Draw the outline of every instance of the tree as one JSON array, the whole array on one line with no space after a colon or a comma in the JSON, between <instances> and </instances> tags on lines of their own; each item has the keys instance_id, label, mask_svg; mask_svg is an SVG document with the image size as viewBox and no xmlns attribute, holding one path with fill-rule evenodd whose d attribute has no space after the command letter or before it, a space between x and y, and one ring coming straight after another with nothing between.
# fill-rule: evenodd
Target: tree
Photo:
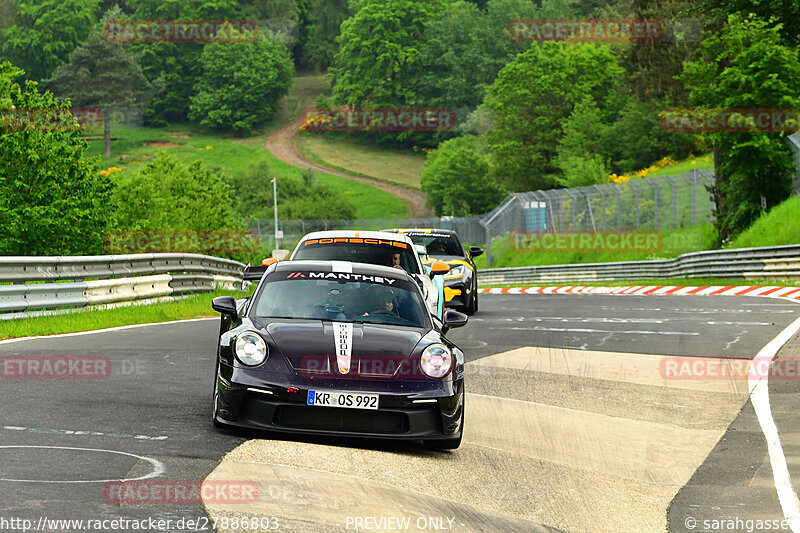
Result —
<instances>
[{"instance_id":1,"label":"tree","mask_svg":"<svg viewBox=\"0 0 800 533\"><path fill-rule=\"evenodd\" d=\"M730 15L721 33L707 35L700 48L701 60L687 63L681 76L689 91L690 103L701 108L714 109L798 109L800 104L797 88L800 84L800 62L796 51L781 42L782 26L750 16ZM794 169L788 149L783 141L784 132L759 131L754 128L746 132L719 131L707 134L714 148L716 178L713 191L715 196L718 235L721 242L726 242L753 222L761 212L761 195L765 198L768 206L777 205L790 194L792 173Z\"/></svg>"},{"instance_id":2,"label":"tree","mask_svg":"<svg viewBox=\"0 0 800 533\"><path fill-rule=\"evenodd\" d=\"M102 253L105 232L113 225L114 217L110 181L98 173L97 159L85 158L86 143L80 137L80 129L69 120L59 122L56 127L43 127L32 124L23 131L0 128L0 227L0 255L61 255ZM5 62L0 64L0 112L9 116L52 114L71 119L68 103L56 101L51 93L40 94L36 82L27 82L24 92L12 80L23 75L22 71Z\"/></svg>"},{"instance_id":3,"label":"tree","mask_svg":"<svg viewBox=\"0 0 800 533\"><path fill-rule=\"evenodd\" d=\"M511 191L519 191L549 188L557 184L556 176L560 170L554 165L558 143L563 135L562 125L578 102L589 96L595 102L605 122L615 116L621 103L618 87L622 71L609 47L593 43L567 44L547 42L534 45L501 70L496 81L489 90L484 106L492 113L494 126L486 132L487 146L491 155L491 177Z\"/></svg>"},{"instance_id":4,"label":"tree","mask_svg":"<svg viewBox=\"0 0 800 533\"><path fill-rule=\"evenodd\" d=\"M622 173L635 169L647 168L654 162L666 156L681 159L685 157L695 148L695 138L688 133L665 131L659 120L659 113L669 107L666 102L658 100L641 101L632 96L627 101L621 110L618 119L610 124L604 130L599 152L610 159L612 171Z\"/></svg>"},{"instance_id":5,"label":"tree","mask_svg":"<svg viewBox=\"0 0 800 533\"><path fill-rule=\"evenodd\" d=\"M730 14L738 14L742 16L753 14L764 21L771 20L781 24L779 31L784 44L794 47L800 45L800 3L795 0L699 0L698 10L721 20L726 20Z\"/></svg>"},{"instance_id":6,"label":"tree","mask_svg":"<svg viewBox=\"0 0 800 533\"><path fill-rule=\"evenodd\" d=\"M99 29L95 29L90 34L86 42L73 51L67 63L58 68L53 77L44 82L58 96L71 99L73 105L80 107L100 107L103 111L105 150L105 157L111 156L111 107L144 107L146 97L149 93L150 86L135 58L126 51L122 44L107 41ZM103 22L121 18L121 10L115 6L103 18Z\"/></svg>"},{"instance_id":7,"label":"tree","mask_svg":"<svg viewBox=\"0 0 800 533\"><path fill-rule=\"evenodd\" d=\"M94 14L99 0L17 0L17 21L15 25L5 30L2 52L5 57L25 70L30 80L41 80L47 78L66 60L69 55L88 35L95 21Z\"/></svg>"},{"instance_id":8,"label":"tree","mask_svg":"<svg viewBox=\"0 0 800 533\"><path fill-rule=\"evenodd\" d=\"M424 69L421 59L421 48L425 25L442 7L443 0L361 0L352 4L357 10L354 15L343 22L338 40L340 48L336 54L334 64L330 71L334 88L334 103L338 105L360 106L364 105L385 106L411 106L420 104L419 90Z\"/></svg>"},{"instance_id":9,"label":"tree","mask_svg":"<svg viewBox=\"0 0 800 533\"><path fill-rule=\"evenodd\" d=\"M564 135L559 141L557 154L554 160L554 165L561 171L561 175L555 178L559 185L563 187L578 187L608 182L608 164L607 159L603 157L603 140L609 125L603 123L601 113L591 97L586 97L576 105L573 111L563 126Z\"/></svg>"},{"instance_id":10,"label":"tree","mask_svg":"<svg viewBox=\"0 0 800 533\"><path fill-rule=\"evenodd\" d=\"M282 219L306 219L315 218L338 219L354 219L355 209L351 201L338 189L314 182L313 172L307 168L303 173L302 179L283 175L277 182L278 210ZM251 166L247 172L234 178L233 183L238 213L245 218L254 219L271 219L273 215L273 190L269 183L271 174L269 166L264 160L258 164Z\"/></svg>"},{"instance_id":11,"label":"tree","mask_svg":"<svg viewBox=\"0 0 800 533\"><path fill-rule=\"evenodd\" d=\"M530 43L512 40L508 31L509 22L518 18L533 18L541 16L540 11L530 0L491 0L483 11L471 2L459 1L450 5L438 16L429 21L425 29L425 40L420 59L424 67L423 83L426 99L432 107L474 108L482 102L488 88L496 78L499 71L518 54L530 47Z\"/></svg>"},{"instance_id":12,"label":"tree","mask_svg":"<svg viewBox=\"0 0 800 533\"><path fill-rule=\"evenodd\" d=\"M495 207L504 198L504 192L487 179L489 168L487 158L476 151L476 137L467 135L445 141L435 150L429 153L421 177L421 186L428 198L428 203L434 210L437 216L447 215L458 216L471 216L487 212Z\"/></svg>"},{"instance_id":13,"label":"tree","mask_svg":"<svg viewBox=\"0 0 800 533\"><path fill-rule=\"evenodd\" d=\"M348 5L348 0L316 0L309 14L309 19L308 38L304 46L304 61L310 66L320 71L326 70L333 64L334 58L339 48L337 40L342 22L351 15Z\"/></svg>"},{"instance_id":14,"label":"tree","mask_svg":"<svg viewBox=\"0 0 800 533\"><path fill-rule=\"evenodd\" d=\"M266 121L274 114L281 98L286 95L292 82L293 65L285 47L281 42L262 35L256 42L239 44L235 46L225 43L212 43L205 47L200 59L203 75L196 85L196 95L192 98L190 118L207 127L231 130L239 134L251 132L254 125Z\"/></svg>"},{"instance_id":15,"label":"tree","mask_svg":"<svg viewBox=\"0 0 800 533\"><path fill-rule=\"evenodd\" d=\"M187 120L191 101L197 83L202 74L200 56L203 50L203 44L188 43L158 42L154 43L132 45L132 52L137 55L144 74L151 83L159 80L158 89L153 96L145 116L148 122L155 125L162 125L168 122L183 122ZM241 19L242 15L236 0L187 0L167 2L160 0L129 0L128 5L135 9L131 18L141 20L232 20Z\"/></svg>"},{"instance_id":16,"label":"tree","mask_svg":"<svg viewBox=\"0 0 800 533\"><path fill-rule=\"evenodd\" d=\"M687 93L682 83L674 77L682 72L684 62L695 58L697 48L701 39L702 24L709 24L710 21L702 21L693 9L698 0L672 0L668 3L661 0L633 0L633 18L639 19L664 21L665 41L645 41L633 42L622 50L623 58L621 62L629 74L628 81L633 93L642 101L657 100L665 101L674 104L685 105ZM674 37L669 34L674 31L680 34ZM674 27L670 21L675 21Z\"/></svg>"}]
</instances>

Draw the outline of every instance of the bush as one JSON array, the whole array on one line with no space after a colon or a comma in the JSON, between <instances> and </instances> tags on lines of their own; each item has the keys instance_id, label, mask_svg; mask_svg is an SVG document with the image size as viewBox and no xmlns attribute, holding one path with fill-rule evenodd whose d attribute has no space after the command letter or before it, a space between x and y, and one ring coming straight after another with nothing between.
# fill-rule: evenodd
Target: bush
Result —
<instances>
[{"instance_id":1,"label":"bush","mask_svg":"<svg viewBox=\"0 0 800 533\"><path fill-rule=\"evenodd\" d=\"M205 46L200 60L203 72L196 87L197 93L192 99L190 118L209 128L228 130L242 134L249 134L255 125L265 122L276 112L280 99L286 94L292 82L293 64L284 45L278 41L261 38L256 42L233 45L225 43L213 43Z\"/></svg>"},{"instance_id":2,"label":"bush","mask_svg":"<svg viewBox=\"0 0 800 533\"><path fill-rule=\"evenodd\" d=\"M30 129L26 131L5 131L0 127L0 255L78 255L103 253L103 235L113 223L113 204L109 201L112 185L108 178L99 175L97 160L83 157L87 146L81 138L79 128L58 130ZM0 110L9 110L13 106L19 110L42 112L49 110L69 115L69 102L57 102L50 93L39 94L36 82L27 82L24 92L12 80L23 73L6 62L0 64Z\"/></svg>"},{"instance_id":3,"label":"bush","mask_svg":"<svg viewBox=\"0 0 800 533\"><path fill-rule=\"evenodd\" d=\"M315 183L311 170L305 170L301 179L285 176L280 178L277 183L278 211L281 219L350 219L355 218L355 209L351 202L340 192L323 184ZM249 219L273 219L273 189L270 169L266 162L262 161L257 165L252 165L247 173L234 179L233 183L237 204L236 209L240 216Z\"/></svg>"},{"instance_id":4,"label":"bush","mask_svg":"<svg viewBox=\"0 0 800 533\"><path fill-rule=\"evenodd\" d=\"M166 152L160 152L146 167L130 179L120 183L115 192L119 229L148 231L187 230L209 231L214 230L239 230L244 228L243 222L237 220L231 189L223 176L199 161L190 164L182 163Z\"/></svg>"}]
</instances>

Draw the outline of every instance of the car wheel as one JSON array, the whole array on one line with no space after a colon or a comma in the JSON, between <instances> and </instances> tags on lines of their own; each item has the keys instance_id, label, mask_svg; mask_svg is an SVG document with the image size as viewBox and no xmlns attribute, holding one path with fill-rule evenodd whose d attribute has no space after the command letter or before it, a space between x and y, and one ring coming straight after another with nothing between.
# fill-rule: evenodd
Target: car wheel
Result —
<instances>
[{"instance_id":1,"label":"car wheel","mask_svg":"<svg viewBox=\"0 0 800 533\"><path fill-rule=\"evenodd\" d=\"M474 291L469 303L465 306L464 310L465 314L469 315L473 315L477 310L477 295Z\"/></svg>"},{"instance_id":2,"label":"car wheel","mask_svg":"<svg viewBox=\"0 0 800 533\"><path fill-rule=\"evenodd\" d=\"M212 422L213 426L219 429L224 429L230 427L223 423L218 421L217 416L219 409L218 410L219 400L218 371L215 371L214 387L212 409Z\"/></svg>"}]
</instances>

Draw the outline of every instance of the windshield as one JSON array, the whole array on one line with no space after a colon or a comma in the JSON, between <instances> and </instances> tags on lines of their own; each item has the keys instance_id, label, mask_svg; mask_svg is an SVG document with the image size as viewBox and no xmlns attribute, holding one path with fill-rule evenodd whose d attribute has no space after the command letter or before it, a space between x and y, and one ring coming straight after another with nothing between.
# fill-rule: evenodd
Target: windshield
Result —
<instances>
[{"instance_id":1,"label":"windshield","mask_svg":"<svg viewBox=\"0 0 800 533\"><path fill-rule=\"evenodd\" d=\"M405 280L360 274L317 272L280 272L271 274L265 282L254 303L255 315L261 318L281 318L373 323L423 328L427 326L426 311L418 291L413 283Z\"/></svg>"},{"instance_id":2,"label":"windshield","mask_svg":"<svg viewBox=\"0 0 800 533\"><path fill-rule=\"evenodd\" d=\"M377 239L344 238L340 239L311 239L301 243L291 260L334 260L354 262L394 267L398 266L410 274L420 274L415 252L407 243L396 241L386 241Z\"/></svg>"},{"instance_id":3,"label":"windshield","mask_svg":"<svg viewBox=\"0 0 800 533\"><path fill-rule=\"evenodd\" d=\"M453 234L437 233L410 233L406 232L405 235L409 236L415 244L425 245L429 256L437 257L446 256L460 256L462 257L466 255L457 237Z\"/></svg>"}]
</instances>

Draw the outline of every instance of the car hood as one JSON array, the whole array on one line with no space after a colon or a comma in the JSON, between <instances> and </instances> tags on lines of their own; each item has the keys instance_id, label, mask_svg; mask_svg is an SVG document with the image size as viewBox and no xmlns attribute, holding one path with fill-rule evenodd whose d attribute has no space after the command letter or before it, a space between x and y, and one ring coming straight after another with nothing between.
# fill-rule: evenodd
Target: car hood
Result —
<instances>
[{"instance_id":1,"label":"car hood","mask_svg":"<svg viewBox=\"0 0 800 533\"><path fill-rule=\"evenodd\" d=\"M426 330L418 328L361 323L343 323L315 320L291 320L277 319L264 323L262 327L269 335L284 358L294 371L304 374L326 376L371 376L390 377L396 375L403 365L411 364L413 352Z\"/></svg>"}]
</instances>

